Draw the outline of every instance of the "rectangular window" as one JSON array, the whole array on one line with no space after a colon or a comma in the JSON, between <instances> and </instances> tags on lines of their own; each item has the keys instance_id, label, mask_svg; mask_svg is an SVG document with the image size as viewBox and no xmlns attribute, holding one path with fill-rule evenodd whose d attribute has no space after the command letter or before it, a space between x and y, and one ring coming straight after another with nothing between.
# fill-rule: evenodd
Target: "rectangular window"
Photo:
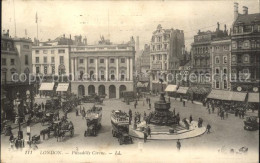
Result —
<instances>
[{"instance_id":1,"label":"rectangular window","mask_svg":"<svg viewBox=\"0 0 260 163\"><path fill-rule=\"evenodd\" d=\"M249 43L248 42L244 42L244 46L247 47L249 46Z\"/></svg>"},{"instance_id":2,"label":"rectangular window","mask_svg":"<svg viewBox=\"0 0 260 163\"><path fill-rule=\"evenodd\" d=\"M52 74L55 74L55 66L52 66Z\"/></svg>"},{"instance_id":3,"label":"rectangular window","mask_svg":"<svg viewBox=\"0 0 260 163\"><path fill-rule=\"evenodd\" d=\"M237 48L237 46L236 42L232 42L232 48L235 49Z\"/></svg>"},{"instance_id":4,"label":"rectangular window","mask_svg":"<svg viewBox=\"0 0 260 163\"><path fill-rule=\"evenodd\" d=\"M44 74L47 74L47 66L44 66Z\"/></svg>"},{"instance_id":5,"label":"rectangular window","mask_svg":"<svg viewBox=\"0 0 260 163\"><path fill-rule=\"evenodd\" d=\"M28 57L28 55L25 55L25 65L26 65L30 64L27 62L29 62Z\"/></svg>"},{"instance_id":6,"label":"rectangular window","mask_svg":"<svg viewBox=\"0 0 260 163\"><path fill-rule=\"evenodd\" d=\"M164 44L164 49L167 49L167 44Z\"/></svg>"},{"instance_id":7,"label":"rectangular window","mask_svg":"<svg viewBox=\"0 0 260 163\"><path fill-rule=\"evenodd\" d=\"M227 89L227 80L224 80L224 84L223 82L224 86L224 89Z\"/></svg>"},{"instance_id":8,"label":"rectangular window","mask_svg":"<svg viewBox=\"0 0 260 163\"><path fill-rule=\"evenodd\" d=\"M60 64L64 64L64 56L60 56Z\"/></svg>"},{"instance_id":9,"label":"rectangular window","mask_svg":"<svg viewBox=\"0 0 260 163\"><path fill-rule=\"evenodd\" d=\"M216 81L216 88L219 89L220 88L219 81Z\"/></svg>"},{"instance_id":10,"label":"rectangular window","mask_svg":"<svg viewBox=\"0 0 260 163\"><path fill-rule=\"evenodd\" d=\"M47 57L45 55L44 59L44 63L47 63Z\"/></svg>"},{"instance_id":11,"label":"rectangular window","mask_svg":"<svg viewBox=\"0 0 260 163\"><path fill-rule=\"evenodd\" d=\"M65 53L65 49L59 49L58 52L59 54L64 53Z\"/></svg>"},{"instance_id":12,"label":"rectangular window","mask_svg":"<svg viewBox=\"0 0 260 163\"><path fill-rule=\"evenodd\" d=\"M35 54L39 54L39 50L35 50Z\"/></svg>"},{"instance_id":13,"label":"rectangular window","mask_svg":"<svg viewBox=\"0 0 260 163\"><path fill-rule=\"evenodd\" d=\"M2 58L2 65L6 65L6 58Z\"/></svg>"},{"instance_id":14,"label":"rectangular window","mask_svg":"<svg viewBox=\"0 0 260 163\"><path fill-rule=\"evenodd\" d=\"M37 74L40 73L40 67L36 67L36 72Z\"/></svg>"},{"instance_id":15,"label":"rectangular window","mask_svg":"<svg viewBox=\"0 0 260 163\"><path fill-rule=\"evenodd\" d=\"M80 64L83 64L84 62L84 60L82 59L80 59Z\"/></svg>"},{"instance_id":16,"label":"rectangular window","mask_svg":"<svg viewBox=\"0 0 260 163\"><path fill-rule=\"evenodd\" d=\"M121 63L125 63L125 58L121 58Z\"/></svg>"},{"instance_id":17,"label":"rectangular window","mask_svg":"<svg viewBox=\"0 0 260 163\"><path fill-rule=\"evenodd\" d=\"M24 50L25 49L29 49L29 45L23 45Z\"/></svg>"},{"instance_id":18,"label":"rectangular window","mask_svg":"<svg viewBox=\"0 0 260 163\"><path fill-rule=\"evenodd\" d=\"M51 50L51 54L55 54L55 50Z\"/></svg>"},{"instance_id":19,"label":"rectangular window","mask_svg":"<svg viewBox=\"0 0 260 163\"><path fill-rule=\"evenodd\" d=\"M53 57L51 57L51 63L55 63L55 58Z\"/></svg>"},{"instance_id":20,"label":"rectangular window","mask_svg":"<svg viewBox=\"0 0 260 163\"><path fill-rule=\"evenodd\" d=\"M114 58L111 58L110 61L110 63L114 63Z\"/></svg>"},{"instance_id":21,"label":"rectangular window","mask_svg":"<svg viewBox=\"0 0 260 163\"><path fill-rule=\"evenodd\" d=\"M100 63L104 63L104 59L100 59Z\"/></svg>"},{"instance_id":22,"label":"rectangular window","mask_svg":"<svg viewBox=\"0 0 260 163\"><path fill-rule=\"evenodd\" d=\"M153 56L153 60L155 60L155 56L153 54L152 58Z\"/></svg>"},{"instance_id":23,"label":"rectangular window","mask_svg":"<svg viewBox=\"0 0 260 163\"><path fill-rule=\"evenodd\" d=\"M39 63L39 57L36 57L35 60L36 63Z\"/></svg>"},{"instance_id":24,"label":"rectangular window","mask_svg":"<svg viewBox=\"0 0 260 163\"><path fill-rule=\"evenodd\" d=\"M12 62L10 62L12 66L13 65L15 64L15 59L11 59L10 61Z\"/></svg>"},{"instance_id":25,"label":"rectangular window","mask_svg":"<svg viewBox=\"0 0 260 163\"><path fill-rule=\"evenodd\" d=\"M43 50L43 54L47 54L48 52L48 50Z\"/></svg>"},{"instance_id":26,"label":"rectangular window","mask_svg":"<svg viewBox=\"0 0 260 163\"><path fill-rule=\"evenodd\" d=\"M90 63L94 63L94 59L90 59Z\"/></svg>"}]
</instances>

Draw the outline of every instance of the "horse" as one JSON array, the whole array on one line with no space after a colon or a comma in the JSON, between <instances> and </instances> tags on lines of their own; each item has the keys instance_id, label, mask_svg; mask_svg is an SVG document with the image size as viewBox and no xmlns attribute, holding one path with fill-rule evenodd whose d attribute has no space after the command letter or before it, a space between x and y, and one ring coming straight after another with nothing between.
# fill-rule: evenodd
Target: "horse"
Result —
<instances>
[{"instance_id":1,"label":"horse","mask_svg":"<svg viewBox=\"0 0 260 163\"><path fill-rule=\"evenodd\" d=\"M58 143L61 139L62 141L65 135L65 131L59 130L57 133L57 141Z\"/></svg>"},{"instance_id":2,"label":"horse","mask_svg":"<svg viewBox=\"0 0 260 163\"><path fill-rule=\"evenodd\" d=\"M47 134L49 139L50 135L50 130L51 129L47 128L45 129L44 129L40 131L40 135L44 136L43 137L43 140L45 140L45 134Z\"/></svg>"}]
</instances>

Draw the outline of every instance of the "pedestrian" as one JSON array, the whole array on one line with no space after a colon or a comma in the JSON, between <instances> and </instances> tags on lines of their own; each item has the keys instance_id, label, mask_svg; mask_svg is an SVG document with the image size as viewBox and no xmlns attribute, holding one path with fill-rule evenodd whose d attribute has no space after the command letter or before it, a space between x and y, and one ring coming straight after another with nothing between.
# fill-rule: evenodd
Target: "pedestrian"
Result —
<instances>
[{"instance_id":1,"label":"pedestrian","mask_svg":"<svg viewBox=\"0 0 260 163\"><path fill-rule=\"evenodd\" d=\"M132 117L132 111L133 110L129 109L129 117Z\"/></svg>"},{"instance_id":2,"label":"pedestrian","mask_svg":"<svg viewBox=\"0 0 260 163\"><path fill-rule=\"evenodd\" d=\"M242 115L241 112L241 111L239 111L238 113L240 120Z\"/></svg>"},{"instance_id":3,"label":"pedestrian","mask_svg":"<svg viewBox=\"0 0 260 163\"><path fill-rule=\"evenodd\" d=\"M76 116L78 116L78 109L76 109Z\"/></svg>"},{"instance_id":4,"label":"pedestrian","mask_svg":"<svg viewBox=\"0 0 260 163\"><path fill-rule=\"evenodd\" d=\"M146 117L146 112L144 110L144 114L143 118L145 121Z\"/></svg>"},{"instance_id":5,"label":"pedestrian","mask_svg":"<svg viewBox=\"0 0 260 163\"><path fill-rule=\"evenodd\" d=\"M211 133L210 132L211 127L208 123L207 125L207 134Z\"/></svg>"},{"instance_id":6,"label":"pedestrian","mask_svg":"<svg viewBox=\"0 0 260 163\"><path fill-rule=\"evenodd\" d=\"M192 115L190 115L190 124L193 120Z\"/></svg>"},{"instance_id":7,"label":"pedestrian","mask_svg":"<svg viewBox=\"0 0 260 163\"><path fill-rule=\"evenodd\" d=\"M148 137L149 135L150 137L151 139L151 129L149 125L147 128Z\"/></svg>"},{"instance_id":8,"label":"pedestrian","mask_svg":"<svg viewBox=\"0 0 260 163\"><path fill-rule=\"evenodd\" d=\"M208 109L208 113L211 114L211 111L209 107Z\"/></svg>"},{"instance_id":9,"label":"pedestrian","mask_svg":"<svg viewBox=\"0 0 260 163\"><path fill-rule=\"evenodd\" d=\"M143 107L145 105L145 101L143 99Z\"/></svg>"},{"instance_id":10,"label":"pedestrian","mask_svg":"<svg viewBox=\"0 0 260 163\"><path fill-rule=\"evenodd\" d=\"M151 103L149 103L149 111L151 108Z\"/></svg>"},{"instance_id":11,"label":"pedestrian","mask_svg":"<svg viewBox=\"0 0 260 163\"><path fill-rule=\"evenodd\" d=\"M185 101L183 99L183 107L185 107Z\"/></svg>"},{"instance_id":12,"label":"pedestrian","mask_svg":"<svg viewBox=\"0 0 260 163\"><path fill-rule=\"evenodd\" d=\"M147 134L148 133L144 132L144 143L146 143L147 139Z\"/></svg>"},{"instance_id":13,"label":"pedestrian","mask_svg":"<svg viewBox=\"0 0 260 163\"><path fill-rule=\"evenodd\" d=\"M179 152L181 148L181 144L179 140L179 138L177 142L177 148Z\"/></svg>"},{"instance_id":14,"label":"pedestrian","mask_svg":"<svg viewBox=\"0 0 260 163\"><path fill-rule=\"evenodd\" d=\"M228 118L228 111L226 111L226 118Z\"/></svg>"},{"instance_id":15,"label":"pedestrian","mask_svg":"<svg viewBox=\"0 0 260 163\"><path fill-rule=\"evenodd\" d=\"M241 111L242 113L241 112L242 118L243 119L244 119L245 111Z\"/></svg>"},{"instance_id":16,"label":"pedestrian","mask_svg":"<svg viewBox=\"0 0 260 163\"><path fill-rule=\"evenodd\" d=\"M170 102L170 97L168 97L168 102Z\"/></svg>"},{"instance_id":17,"label":"pedestrian","mask_svg":"<svg viewBox=\"0 0 260 163\"><path fill-rule=\"evenodd\" d=\"M83 120L86 114L84 109L82 112L82 118Z\"/></svg>"},{"instance_id":18,"label":"pedestrian","mask_svg":"<svg viewBox=\"0 0 260 163\"><path fill-rule=\"evenodd\" d=\"M212 105L212 113L214 113L215 107L214 109L214 105Z\"/></svg>"},{"instance_id":19,"label":"pedestrian","mask_svg":"<svg viewBox=\"0 0 260 163\"><path fill-rule=\"evenodd\" d=\"M146 102L148 105L148 97L146 97Z\"/></svg>"},{"instance_id":20,"label":"pedestrian","mask_svg":"<svg viewBox=\"0 0 260 163\"><path fill-rule=\"evenodd\" d=\"M175 107L173 110L173 114L175 117Z\"/></svg>"},{"instance_id":21,"label":"pedestrian","mask_svg":"<svg viewBox=\"0 0 260 163\"><path fill-rule=\"evenodd\" d=\"M136 105L137 105L135 102L134 107L136 110Z\"/></svg>"}]
</instances>

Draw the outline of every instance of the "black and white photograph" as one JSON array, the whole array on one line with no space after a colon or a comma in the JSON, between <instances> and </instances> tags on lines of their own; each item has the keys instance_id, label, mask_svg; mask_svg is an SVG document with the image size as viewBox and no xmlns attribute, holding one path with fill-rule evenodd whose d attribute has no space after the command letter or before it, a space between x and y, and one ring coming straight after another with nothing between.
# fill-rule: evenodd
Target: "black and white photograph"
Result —
<instances>
[{"instance_id":1,"label":"black and white photograph","mask_svg":"<svg viewBox=\"0 0 260 163\"><path fill-rule=\"evenodd\" d=\"M254 163L259 162L259 115L260 102L259 98L260 80L260 0L155 0L151 1L105 0L96 1L90 0L1 0L1 7L1 163L34 163L57 162L62 163L91 162L132 162L153 162L164 163L168 162L201 163L215 162Z\"/></svg>"}]
</instances>

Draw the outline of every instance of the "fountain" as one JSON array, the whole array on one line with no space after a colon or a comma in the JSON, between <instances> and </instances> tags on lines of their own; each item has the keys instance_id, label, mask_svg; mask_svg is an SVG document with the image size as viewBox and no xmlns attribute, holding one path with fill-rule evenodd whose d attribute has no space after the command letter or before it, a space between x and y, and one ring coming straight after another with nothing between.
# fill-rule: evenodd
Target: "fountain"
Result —
<instances>
[{"instance_id":1,"label":"fountain","mask_svg":"<svg viewBox=\"0 0 260 163\"><path fill-rule=\"evenodd\" d=\"M171 126L175 124L177 124L177 116L174 115L173 112L169 111L170 107L171 107L170 102L166 102L165 97L165 93L163 93L163 86L162 88L162 92L160 93L160 97L159 101L155 102L154 108L155 106L155 111L150 113L149 117L148 118L148 124L152 124L162 126ZM163 81L162 79L161 79L160 78L161 86Z\"/></svg>"}]
</instances>

